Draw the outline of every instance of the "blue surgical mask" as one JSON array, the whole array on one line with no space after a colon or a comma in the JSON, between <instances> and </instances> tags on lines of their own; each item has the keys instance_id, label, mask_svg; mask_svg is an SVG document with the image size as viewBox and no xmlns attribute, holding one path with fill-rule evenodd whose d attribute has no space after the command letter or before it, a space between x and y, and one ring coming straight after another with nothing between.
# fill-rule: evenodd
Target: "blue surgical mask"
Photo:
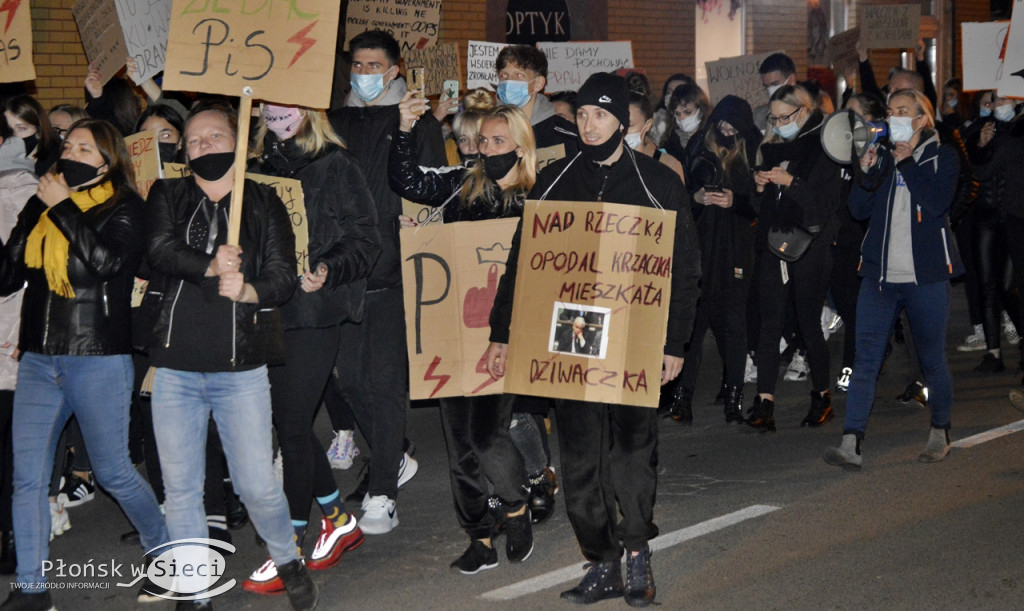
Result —
<instances>
[{"instance_id":1,"label":"blue surgical mask","mask_svg":"<svg viewBox=\"0 0 1024 611\"><path fill-rule=\"evenodd\" d=\"M364 102L371 102L376 99L383 93L384 89L383 74L356 74L351 74L350 83L353 90Z\"/></svg>"},{"instance_id":2,"label":"blue surgical mask","mask_svg":"<svg viewBox=\"0 0 1024 611\"><path fill-rule=\"evenodd\" d=\"M506 80L499 83L497 87L497 95L500 101L506 105L521 107L528 103L530 99L529 84L527 81Z\"/></svg>"},{"instance_id":3,"label":"blue surgical mask","mask_svg":"<svg viewBox=\"0 0 1024 611\"><path fill-rule=\"evenodd\" d=\"M912 125L913 121L916 117L905 117L893 116L888 119L889 130L892 141L896 143L905 142L909 142L916 131Z\"/></svg>"},{"instance_id":4,"label":"blue surgical mask","mask_svg":"<svg viewBox=\"0 0 1024 611\"><path fill-rule=\"evenodd\" d=\"M998 121L1005 122L1009 121L1015 116L1015 105L1012 103L996 107L993 112L994 116Z\"/></svg>"},{"instance_id":5,"label":"blue surgical mask","mask_svg":"<svg viewBox=\"0 0 1024 611\"><path fill-rule=\"evenodd\" d=\"M992 113L991 109L987 107L981 107L979 113L979 117L984 118L989 117Z\"/></svg>"},{"instance_id":6,"label":"blue surgical mask","mask_svg":"<svg viewBox=\"0 0 1024 611\"><path fill-rule=\"evenodd\" d=\"M791 121L791 122L781 126L774 126L773 128L776 134L777 134L786 140L790 140L797 135L800 129L800 125L795 121Z\"/></svg>"}]
</instances>

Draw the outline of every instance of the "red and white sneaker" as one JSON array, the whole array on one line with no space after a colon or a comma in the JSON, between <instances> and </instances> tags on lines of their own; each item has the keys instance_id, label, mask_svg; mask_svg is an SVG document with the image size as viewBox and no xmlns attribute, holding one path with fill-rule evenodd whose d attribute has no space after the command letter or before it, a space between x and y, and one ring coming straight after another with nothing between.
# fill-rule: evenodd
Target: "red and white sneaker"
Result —
<instances>
[{"instance_id":1,"label":"red and white sneaker","mask_svg":"<svg viewBox=\"0 0 1024 611\"><path fill-rule=\"evenodd\" d=\"M348 519L342 527L335 527L332 521L322 516L321 523L321 532L307 566L311 570L322 570L333 566L340 562L344 553L360 546L365 540L363 532L358 526L355 517L349 514Z\"/></svg>"},{"instance_id":2,"label":"red and white sneaker","mask_svg":"<svg viewBox=\"0 0 1024 611\"><path fill-rule=\"evenodd\" d=\"M251 574L250 577L243 582L242 587L245 590L256 594L265 595L277 595L285 592L285 587L283 582L278 575L277 568L272 559L268 559L262 566Z\"/></svg>"}]
</instances>

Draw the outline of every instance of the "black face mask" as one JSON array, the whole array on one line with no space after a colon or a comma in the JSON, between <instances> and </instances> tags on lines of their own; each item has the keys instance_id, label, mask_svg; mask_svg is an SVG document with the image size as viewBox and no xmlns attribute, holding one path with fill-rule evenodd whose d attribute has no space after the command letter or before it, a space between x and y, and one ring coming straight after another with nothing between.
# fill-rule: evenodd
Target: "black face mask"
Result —
<instances>
[{"instance_id":1,"label":"black face mask","mask_svg":"<svg viewBox=\"0 0 1024 611\"><path fill-rule=\"evenodd\" d=\"M479 153L465 154L460 151L459 153L459 157L462 164L467 167L472 167L479 162L480 157Z\"/></svg>"},{"instance_id":2,"label":"black face mask","mask_svg":"<svg viewBox=\"0 0 1024 611\"><path fill-rule=\"evenodd\" d=\"M178 144L174 143L160 142L158 145L160 161L163 162L174 162L177 154Z\"/></svg>"},{"instance_id":3,"label":"black face mask","mask_svg":"<svg viewBox=\"0 0 1024 611\"><path fill-rule=\"evenodd\" d=\"M193 173L197 176L208 181L215 181L223 177L231 168L234 163L235 156L235 152L226 152L222 153L210 153L194 159L189 159L189 165Z\"/></svg>"},{"instance_id":4,"label":"black face mask","mask_svg":"<svg viewBox=\"0 0 1024 611\"><path fill-rule=\"evenodd\" d=\"M88 164L68 159L61 158L57 160L55 168L58 174L62 175L69 188L75 188L88 182L96 178L100 173L98 168Z\"/></svg>"},{"instance_id":5,"label":"black face mask","mask_svg":"<svg viewBox=\"0 0 1024 611\"><path fill-rule=\"evenodd\" d=\"M38 136L34 134L24 139L24 141L26 152L26 156L29 156L34 151L38 144Z\"/></svg>"},{"instance_id":6,"label":"black face mask","mask_svg":"<svg viewBox=\"0 0 1024 611\"><path fill-rule=\"evenodd\" d=\"M735 146L736 142L736 136L725 136L722 132L715 128L714 134L714 138L717 145L723 148L729 149Z\"/></svg>"},{"instance_id":7,"label":"black face mask","mask_svg":"<svg viewBox=\"0 0 1024 611\"><path fill-rule=\"evenodd\" d=\"M604 143L597 145L590 145L586 144L582 136L578 136L578 143L581 155L586 159L592 162L599 163L604 161L612 156L622 141L622 131L620 128Z\"/></svg>"},{"instance_id":8,"label":"black face mask","mask_svg":"<svg viewBox=\"0 0 1024 611\"><path fill-rule=\"evenodd\" d=\"M519 158L515 150L504 154L489 156L483 156L484 171L488 178L496 182L507 175L516 164Z\"/></svg>"}]
</instances>

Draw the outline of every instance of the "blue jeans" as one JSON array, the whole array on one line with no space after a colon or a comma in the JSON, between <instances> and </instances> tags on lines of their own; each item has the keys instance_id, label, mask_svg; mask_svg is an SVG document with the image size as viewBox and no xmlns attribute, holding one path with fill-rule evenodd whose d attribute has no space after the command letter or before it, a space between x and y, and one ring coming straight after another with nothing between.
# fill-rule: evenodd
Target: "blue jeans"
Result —
<instances>
[{"instance_id":1,"label":"blue jeans","mask_svg":"<svg viewBox=\"0 0 1024 611\"><path fill-rule=\"evenodd\" d=\"M133 377L131 358L127 355L95 356L48 356L30 352L24 354L19 367L13 417L14 479L13 512L18 562L18 579L22 584L43 582L42 562L47 559L51 523L47 493L57 442L63 428L72 413L76 415L89 452L96 481L116 500L139 533L143 547L148 550L168 542L168 533L156 499L150 487L132 465L128 449L129 411ZM30 593L40 590L25 588Z\"/></svg>"},{"instance_id":2,"label":"blue jeans","mask_svg":"<svg viewBox=\"0 0 1024 611\"><path fill-rule=\"evenodd\" d=\"M204 373L157 368L153 382L152 405L153 422L165 487L165 510L168 529L173 540L208 537L208 528L203 504L207 427L211 414L219 432L233 485L247 509L254 526L266 543L271 557L278 566L299 559L286 498L273 473L270 389L266 366L247 371Z\"/></svg>"},{"instance_id":3,"label":"blue jeans","mask_svg":"<svg viewBox=\"0 0 1024 611\"><path fill-rule=\"evenodd\" d=\"M951 290L948 281L919 285L908 283L893 284L865 281L861 284L856 313L856 356L847 397L844 433L864 434L875 397L877 379L884 359L887 343L899 312L905 307L921 369L928 388L932 427L946 429L950 427L953 391L952 380L945 354L945 346Z\"/></svg>"}]
</instances>

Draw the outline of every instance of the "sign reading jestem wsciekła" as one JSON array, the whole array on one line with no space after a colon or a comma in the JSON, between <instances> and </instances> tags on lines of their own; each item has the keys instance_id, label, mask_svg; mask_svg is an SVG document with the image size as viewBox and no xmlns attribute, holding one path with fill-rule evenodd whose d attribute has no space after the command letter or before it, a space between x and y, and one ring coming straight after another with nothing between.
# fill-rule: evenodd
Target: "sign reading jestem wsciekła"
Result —
<instances>
[{"instance_id":1,"label":"sign reading jestem wsciek\u0142a","mask_svg":"<svg viewBox=\"0 0 1024 611\"><path fill-rule=\"evenodd\" d=\"M676 213L653 208L601 202L529 201L525 207L504 389L509 393L652 407L658 405L671 287L671 274Z\"/></svg>"},{"instance_id":2,"label":"sign reading jestem wsciek\u0142a","mask_svg":"<svg viewBox=\"0 0 1024 611\"><path fill-rule=\"evenodd\" d=\"M163 88L240 96L246 86L252 88L254 98L284 104L291 104L314 108L326 108L330 101L340 4L335 0L311 0L280 2L227 3L216 0L173 0Z\"/></svg>"}]
</instances>

